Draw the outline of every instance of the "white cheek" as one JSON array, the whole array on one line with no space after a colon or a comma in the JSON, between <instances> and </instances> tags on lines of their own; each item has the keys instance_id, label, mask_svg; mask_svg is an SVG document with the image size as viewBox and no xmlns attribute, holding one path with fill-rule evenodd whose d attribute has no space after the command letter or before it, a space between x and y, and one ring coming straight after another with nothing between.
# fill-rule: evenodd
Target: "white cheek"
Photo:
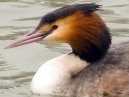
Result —
<instances>
[{"instance_id":1,"label":"white cheek","mask_svg":"<svg viewBox=\"0 0 129 97\"><path fill-rule=\"evenodd\" d=\"M44 40L51 41L57 41L62 40L62 38L65 33L65 30L69 27L67 26L62 26L60 27L54 31L46 37L45 36Z\"/></svg>"},{"instance_id":2,"label":"white cheek","mask_svg":"<svg viewBox=\"0 0 129 97\"><path fill-rule=\"evenodd\" d=\"M45 41L56 41L59 36L57 34L53 33L49 35L44 38Z\"/></svg>"}]
</instances>

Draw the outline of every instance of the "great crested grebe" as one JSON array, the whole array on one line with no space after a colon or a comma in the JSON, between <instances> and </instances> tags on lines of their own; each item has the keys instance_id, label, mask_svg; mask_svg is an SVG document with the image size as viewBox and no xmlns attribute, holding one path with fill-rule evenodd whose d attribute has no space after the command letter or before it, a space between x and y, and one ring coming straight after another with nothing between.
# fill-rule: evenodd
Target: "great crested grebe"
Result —
<instances>
[{"instance_id":1,"label":"great crested grebe","mask_svg":"<svg viewBox=\"0 0 129 97\"><path fill-rule=\"evenodd\" d=\"M108 28L100 17L95 11L99 9L101 6L94 3L90 3L86 4L79 4L66 6L58 9L43 16L39 24L34 31L28 34L22 38L13 43L5 48L11 48L30 43L37 41L44 40L54 41L67 43L71 46L72 50L69 54L65 54L54 59L50 60L42 65L36 73L32 80L31 85L31 89L33 93L40 94L65 95L64 96L83 96L90 95L87 97L99 95L99 97L118 97L120 95L126 95L127 92L129 92L129 76L128 72L129 64L128 58L129 52L128 48L129 48L128 42L123 43L116 45L118 44L112 46L108 53L107 52L110 46L111 42L111 37ZM123 57L125 61L122 61ZM119 97L127 97L125 96L121 96Z\"/></svg>"}]
</instances>

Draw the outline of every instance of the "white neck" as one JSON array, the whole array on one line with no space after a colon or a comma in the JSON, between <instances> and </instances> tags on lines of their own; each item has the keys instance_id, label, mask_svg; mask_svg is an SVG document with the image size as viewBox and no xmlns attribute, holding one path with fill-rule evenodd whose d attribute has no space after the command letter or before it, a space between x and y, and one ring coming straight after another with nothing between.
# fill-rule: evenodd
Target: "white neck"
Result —
<instances>
[{"instance_id":1,"label":"white neck","mask_svg":"<svg viewBox=\"0 0 129 97\"><path fill-rule=\"evenodd\" d=\"M60 56L51 60L49 60L49 61L42 65L36 73L32 81L31 88L34 93L43 94L53 94L61 92L62 90L65 91L66 87L68 87L71 82L72 78L70 78L74 75L75 75L85 68L89 63L85 62L87 61L82 60L77 56L76 56L73 54L67 54Z\"/></svg>"}]
</instances>

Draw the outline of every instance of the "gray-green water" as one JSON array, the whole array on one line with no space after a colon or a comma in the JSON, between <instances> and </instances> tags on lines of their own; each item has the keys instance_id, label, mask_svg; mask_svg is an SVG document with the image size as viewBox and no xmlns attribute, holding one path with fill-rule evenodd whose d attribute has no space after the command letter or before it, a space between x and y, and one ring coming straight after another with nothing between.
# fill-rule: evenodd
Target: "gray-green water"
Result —
<instances>
[{"instance_id":1,"label":"gray-green water","mask_svg":"<svg viewBox=\"0 0 129 97\"><path fill-rule=\"evenodd\" d=\"M34 74L42 63L52 58L67 52L71 49L67 45L63 44L56 44L44 42L31 44L22 46L17 48L5 50L3 49L6 45L10 43L15 39L34 29L34 28L38 23L40 19L41 16L50 11L64 5L79 3L85 3L90 1L98 3L103 5L103 10L98 12L99 13L105 21L110 29L113 37L113 43L117 43L121 41L129 40L129 0L0 0L0 97L8 97L12 96L13 97L38 97L30 93L30 83L32 78Z\"/></svg>"}]
</instances>

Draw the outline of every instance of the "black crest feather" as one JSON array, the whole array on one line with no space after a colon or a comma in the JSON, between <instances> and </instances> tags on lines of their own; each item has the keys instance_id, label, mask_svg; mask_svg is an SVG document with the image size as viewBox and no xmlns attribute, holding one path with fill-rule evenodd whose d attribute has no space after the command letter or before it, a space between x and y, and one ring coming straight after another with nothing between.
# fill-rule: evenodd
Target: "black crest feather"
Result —
<instances>
[{"instance_id":1,"label":"black crest feather","mask_svg":"<svg viewBox=\"0 0 129 97\"><path fill-rule=\"evenodd\" d=\"M82 11L88 13L88 12L92 12L99 9L101 5L98 5L94 3L89 3L87 4L82 4L70 5L57 9L54 11L50 12L42 17L42 18L37 28L37 29L41 27L42 25L47 23L51 23L57 20L68 16L78 11Z\"/></svg>"}]
</instances>

